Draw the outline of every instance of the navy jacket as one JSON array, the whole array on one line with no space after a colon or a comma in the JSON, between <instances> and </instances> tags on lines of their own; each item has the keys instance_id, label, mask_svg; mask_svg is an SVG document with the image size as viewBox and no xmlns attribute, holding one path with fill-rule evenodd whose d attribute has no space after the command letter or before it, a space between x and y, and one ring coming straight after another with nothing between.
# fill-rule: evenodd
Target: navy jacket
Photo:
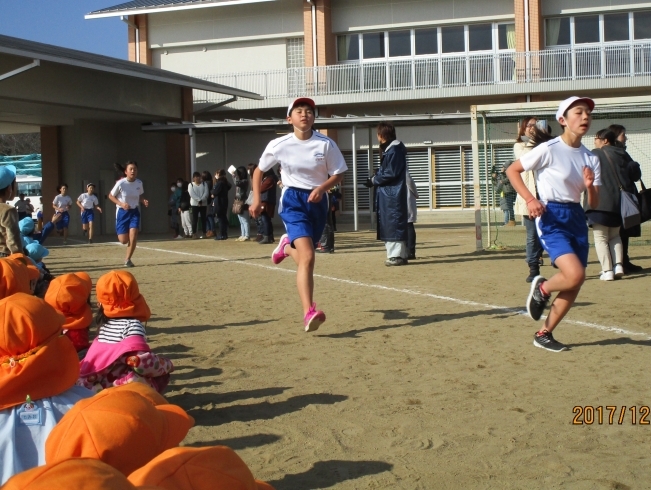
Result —
<instances>
[{"instance_id":1,"label":"navy jacket","mask_svg":"<svg viewBox=\"0 0 651 490\"><path fill-rule=\"evenodd\" d=\"M375 206L378 215L377 234L377 239L386 242L408 241L408 189L406 179L407 165L406 158L407 150L402 142L395 140L388 146L383 155L380 168L372 180L376 187Z\"/></svg>"}]
</instances>

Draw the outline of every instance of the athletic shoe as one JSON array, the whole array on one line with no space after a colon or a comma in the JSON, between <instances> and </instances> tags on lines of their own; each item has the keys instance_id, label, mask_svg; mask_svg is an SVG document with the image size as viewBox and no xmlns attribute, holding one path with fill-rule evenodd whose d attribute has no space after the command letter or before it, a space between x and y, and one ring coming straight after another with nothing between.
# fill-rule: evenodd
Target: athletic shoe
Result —
<instances>
[{"instance_id":1,"label":"athletic shoe","mask_svg":"<svg viewBox=\"0 0 651 490\"><path fill-rule=\"evenodd\" d=\"M410 253L407 258L409 260L416 260L416 256L415 253Z\"/></svg>"},{"instance_id":2,"label":"athletic shoe","mask_svg":"<svg viewBox=\"0 0 651 490\"><path fill-rule=\"evenodd\" d=\"M282 262L285 258L289 256L289 255L285 253L285 247L291 244L287 234L283 234L280 239L278 246L274 250L271 257L274 264L278 264Z\"/></svg>"},{"instance_id":3,"label":"athletic shoe","mask_svg":"<svg viewBox=\"0 0 651 490\"><path fill-rule=\"evenodd\" d=\"M614 277L617 279L619 279L624 276L625 273L624 268L621 264L617 264L614 269Z\"/></svg>"},{"instance_id":4,"label":"athletic shoe","mask_svg":"<svg viewBox=\"0 0 651 490\"><path fill-rule=\"evenodd\" d=\"M534 346L548 350L552 352L561 352L569 349L565 345L555 340L551 332L543 331L542 335L537 332L534 336L533 344Z\"/></svg>"},{"instance_id":5,"label":"athletic shoe","mask_svg":"<svg viewBox=\"0 0 651 490\"><path fill-rule=\"evenodd\" d=\"M244 236L241 241L250 241L250 238L248 236Z\"/></svg>"},{"instance_id":6,"label":"athletic shoe","mask_svg":"<svg viewBox=\"0 0 651 490\"><path fill-rule=\"evenodd\" d=\"M615 279L615 275L613 271L603 271L600 276L600 280L605 281L612 281Z\"/></svg>"},{"instance_id":7,"label":"athletic shoe","mask_svg":"<svg viewBox=\"0 0 651 490\"><path fill-rule=\"evenodd\" d=\"M629 273L639 272L643 270L643 267L634 264L629 261L624 263L624 269Z\"/></svg>"},{"instance_id":8,"label":"athletic shoe","mask_svg":"<svg viewBox=\"0 0 651 490\"><path fill-rule=\"evenodd\" d=\"M124 267L135 267L135 266L131 260L130 259L126 261L124 265L126 266Z\"/></svg>"},{"instance_id":9,"label":"athletic shoe","mask_svg":"<svg viewBox=\"0 0 651 490\"><path fill-rule=\"evenodd\" d=\"M541 291L540 287L546 280L543 276L538 276L533 279L529 295L527 299L526 306L528 314L533 320L538 321L541 317L548 303L550 296L546 295Z\"/></svg>"},{"instance_id":10,"label":"athletic shoe","mask_svg":"<svg viewBox=\"0 0 651 490\"><path fill-rule=\"evenodd\" d=\"M273 242L269 236L263 236L263 237L259 242L258 240L258 244L269 244L273 243Z\"/></svg>"},{"instance_id":11,"label":"athletic shoe","mask_svg":"<svg viewBox=\"0 0 651 490\"><path fill-rule=\"evenodd\" d=\"M326 319L325 312L316 309L316 303L313 303L308 312L305 316L304 321L304 326L305 332L309 332L316 331L322 323L324 323ZM282 236L280 242L284 242Z\"/></svg>"},{"instance_id":12,"label":"athletic shoe","mask_svg":"<svg viewBox=\"0 0 651 490\"><path fill-rule=\"evenodd\" d=\"M408 260L400 257L392 257L385 261L385 265L388 266L401 266L406 265L408 264Z\"/></svg>"},{"instance_id":13,"label":"athletic shoe","mask_svg":"<svg viewBox=\"0 0 651 490\"><path fill-rule=\"evenodd\" d=\"M181 235L178 235L174 238L177 239L184 239L185 237Z\"/></svg>"},{"instance_id":14,"label":"athletic shoe","mask_svg":"<svg viewBox=\"0 0 651 490\"><path fill-rule=\"evenodd\" d=\"M199 238L200 239L204 239L204 235L200 235Z\"/></svg>"}]
</instances>

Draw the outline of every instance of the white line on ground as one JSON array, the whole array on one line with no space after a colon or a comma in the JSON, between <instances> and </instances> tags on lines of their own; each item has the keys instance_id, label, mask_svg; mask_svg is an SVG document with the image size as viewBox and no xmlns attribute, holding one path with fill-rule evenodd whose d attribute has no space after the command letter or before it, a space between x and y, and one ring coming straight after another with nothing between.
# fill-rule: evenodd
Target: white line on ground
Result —
<instances>
[{"instance_id":1,"label":"white line on ground","mask_svg":"<svg viewBox=\"0 0 651 490\"><path fill-rule=\"evenodd\" d=\"M397 288L375 284L366 283L317 274L314 274L314 277L351 285L368 288L430 298L462 305L479 307L491 310L498 310L506 313L510 312L522 315L527 315L526 311L522 309L482 303L408 289ZM221 257L149 247L144 247L138 246L139 249L194 257L233 263L280 272L295 274L295 271L278 267L243 261L236 259L230 259ZM651 340L651 336L647 333L635 332L618 327L601 325L596 323L568 319L564 319L563 322L608 332L631 336L641 336ZM115 246L120 243L112 242Z\"/></svg>"}]
</instances>

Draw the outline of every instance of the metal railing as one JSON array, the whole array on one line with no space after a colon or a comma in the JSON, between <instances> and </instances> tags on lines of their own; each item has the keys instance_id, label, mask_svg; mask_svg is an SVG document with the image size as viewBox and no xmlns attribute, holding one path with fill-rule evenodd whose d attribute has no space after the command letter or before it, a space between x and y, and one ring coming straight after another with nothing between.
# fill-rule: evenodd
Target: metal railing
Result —
<instances>
[{"instance_id":1,"label":"metal railing","mask_svg":"<svg viewBox=\"0 0 651 490\"><path fill-rule=\"evenodd\" d=\"M550 49L534 52L501 52L486 54L445 55L394 61L367 62L255 72L209 75L201 77L206 80L261 94L266 100L285 99L301 96L329 96L390 92L400 93L410 91L517 84L647 76L651 76L651 41L620 44L605 44L596 46ZM226 98L217 94L195 90L195 102L218 102Z\"/></svg>"}]
</instances>

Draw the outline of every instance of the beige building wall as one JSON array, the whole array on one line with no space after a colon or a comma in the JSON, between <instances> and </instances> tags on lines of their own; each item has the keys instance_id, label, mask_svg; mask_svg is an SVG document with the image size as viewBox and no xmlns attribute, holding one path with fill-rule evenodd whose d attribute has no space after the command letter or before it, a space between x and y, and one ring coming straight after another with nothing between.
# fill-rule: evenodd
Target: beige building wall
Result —
<instances>
[{"instance_id":1,"label":"beige building wall","mask_svg":"<svg viewBox=\"0 0 651 490\"><path fill-rule=\"evenodd\" d=\"M590 14L597 14L606 13L610 11L631 11L640 9L651 10L651 3L649 0L544 0L542 3L542 16L563 15Z\"/></svg>"}]
</instances>

